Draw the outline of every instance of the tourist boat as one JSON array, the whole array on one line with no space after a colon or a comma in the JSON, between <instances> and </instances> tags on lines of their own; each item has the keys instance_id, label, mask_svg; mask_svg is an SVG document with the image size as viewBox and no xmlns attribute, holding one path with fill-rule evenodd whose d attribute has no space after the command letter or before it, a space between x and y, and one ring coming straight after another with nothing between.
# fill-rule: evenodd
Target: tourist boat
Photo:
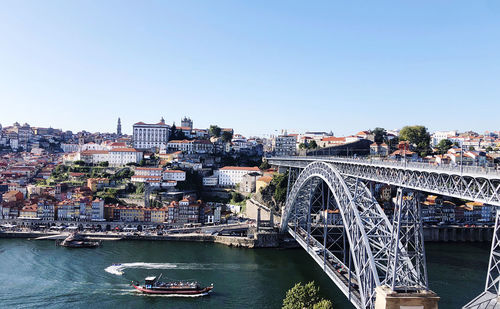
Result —
<instances>
[{"instance_id":1,"label":"tourist boat","mask_svg":"<svg viewBox=\"0 0 500 309\"><path fill-rule=\"evenodd\" d=\"M144 285L140 285L138 281L132 282L132 286L139 291L146 294L161 294L175 296L204 296L209 294L213 288L213 283L209 286L205 287L200 286L199 282L193 281L178 281L164 282L160 281L161 275L157 277L155 276L146 277Z\"/></svg>"},{"instance_id":2,"label":"tourist boat","mask_svg":"<svg viewBox=\"0 0 500 309\"><path fill-rule=\"evenodd\" d=\"M83 236L79 234L75 233L73 233L68 236L68 237L61 241L56 242L57 245L65 247L74 248L95 248L100 246L102 242L98 241L92 241L87 239Z\"/></svg>"}]
</instances>

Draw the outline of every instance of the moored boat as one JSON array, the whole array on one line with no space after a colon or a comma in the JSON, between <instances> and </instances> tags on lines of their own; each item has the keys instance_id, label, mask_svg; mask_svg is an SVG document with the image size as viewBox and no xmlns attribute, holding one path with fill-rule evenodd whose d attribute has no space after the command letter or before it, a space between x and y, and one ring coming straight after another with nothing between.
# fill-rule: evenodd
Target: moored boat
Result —
<instances>
[{"instance_id":1,"label":"moored boat","mask_svg":"<svg viewBox=\"0 0 500 309\"><path fill-rule=\"evenodd\" d=\"M65 247L76 248L95 248L100 246L102 242L98 241L94 241L86 239L85 237L79 234L73 233L63 240L55 243L57 244L57 245Z\"/></svg>"},{"instance_id":2,"label":"moored boat","mask_svg":"<svg viewBox=\"0 0 500 309\"><path fill-rule=\"evenodd\" d=\"M196 281L176 281L164 282L160 281L161 275L157 277L155 276L146 277L143 285L136 281L132 282L132 286L139 291L146 294L159 294L175 296L204 296L209 294L213 288L213 283L209 286L203 287Z\"/></svg>"}]
</instances>

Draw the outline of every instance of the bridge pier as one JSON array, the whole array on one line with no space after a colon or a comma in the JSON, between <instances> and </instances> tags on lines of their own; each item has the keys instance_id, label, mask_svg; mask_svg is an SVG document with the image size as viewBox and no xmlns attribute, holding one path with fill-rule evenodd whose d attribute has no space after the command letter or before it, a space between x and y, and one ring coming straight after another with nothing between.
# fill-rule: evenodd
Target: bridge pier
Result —
<instances>
[{"instance_id":1,"label":"bridge pier","mask_svg":"<svg viewBox=\"0 0 500 309\"><path fill-rule=\"evenodd\" d=\"M415 292L405 293L395 292L386 286L380 286L376 288L376 294L375 309L438 309L438 302L440 298L433 292L429 290L424 290Z\"/></svg>"}]
</instances>

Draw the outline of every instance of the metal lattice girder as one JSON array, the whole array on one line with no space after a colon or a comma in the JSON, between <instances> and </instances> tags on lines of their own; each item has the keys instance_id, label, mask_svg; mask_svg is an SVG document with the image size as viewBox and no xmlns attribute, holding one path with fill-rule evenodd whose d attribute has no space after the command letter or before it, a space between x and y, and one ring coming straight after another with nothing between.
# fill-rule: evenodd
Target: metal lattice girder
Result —
<instances>
[{"instance_id":1,"label":"metal lattice girder","mask_svg":"<svg viewBox=\"0 0 500 309\"><path fill-rule=\"evenodd\" d=\"M421 211L420 204L414 191L398 188L397 197L397 201L395 207L393 222L393 232L390 244L389 266L386 275L385 284L389 286L393 291L413 291L427 289L428 285L423 236L423 226L421 218Z\"/></svg>"},{"instance_id":2,"label":"metal lattice girder","mask_svg":"<svg viewBox=\"0 0 500 309\"><path fill-rule=\"evenodd\" d=\"M485 287L485 291L492 293L498 296L500 296L500 242L500 231L499 220L500 212L498 209L496 213L495 227L493 236L489 262L488 273Z\"/></svg>"},{"instance_id":3,"label":"metal lattice girder","mask_svg":"<svg viewBox=\"0 0 500 309\"><path fill-rule=\"evenodd\" d=\"M355 159L328 157L277 157L268 159L269 163L273 165L303 168L312 162L319 161L333 164L342 175L378 182L385 183L401 187L464 199L472 200L500 206L500 171L479 167L441 166L434 166L429 164L409 162L381 161L366 159Z\"/></svg>"},{"instance_id":4,"label":"metal lattice girder","mask_svg":"<svg viewBox=\"0 0 500 309\"><path fill-rule=\"evenodd\" d=\"M318 210L325 208L312 209L315 202L314 192L323 182L327 185L333 199L340 212L349 248L349 255L352 260L353 269L349 268L358 285L361 308L373 308L375 297L375 287L380 286L385 279L388 265L389 248L392 232L392 226L382 209L372 196L368 188L358 179L350 177L342 177L333 165L322 162L313 162L304 169L294 184L289 193L282 217L281 228L283 232L289 228L294 231L294 235L300 235L301 231L305 232L304 239L304 247L309 251L311 242L317 248L323 248L323 255L334 255L322 243L310 235L315 232L311 227L314 222L314 215ZM410 263L407 258L402 263ZM407 265L407 269L412 269L412 265Z\"/></svg>"},{"instance_id":5,"label":"metal lattice girder","mask_svg":"<svg viewBox=\"0 0 500 309\"><path fill-rule=\"evenodd\" d=\"M465 309L500 309L499 297L500 295L500 210L497 210L496 215L495 226L492 241L488 270L484 292L463 307Z\"/></svg>"}]
</instances>

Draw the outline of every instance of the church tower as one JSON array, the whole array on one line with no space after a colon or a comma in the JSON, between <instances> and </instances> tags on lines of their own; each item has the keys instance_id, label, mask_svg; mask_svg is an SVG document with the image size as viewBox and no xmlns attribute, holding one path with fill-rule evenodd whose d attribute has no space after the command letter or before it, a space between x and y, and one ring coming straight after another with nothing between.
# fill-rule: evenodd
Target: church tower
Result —
<instances>
[{"instance_id":1,"label":"church tower","mask_svg":"<svg viewBox=\"0 0 500 309\"><path fill-rule=\"evenodd\" d=\"M121 120L122 119L118 118L117 131L117 135L121 136L122 134L121 124Z\"/></svg>"}]
</instances>

